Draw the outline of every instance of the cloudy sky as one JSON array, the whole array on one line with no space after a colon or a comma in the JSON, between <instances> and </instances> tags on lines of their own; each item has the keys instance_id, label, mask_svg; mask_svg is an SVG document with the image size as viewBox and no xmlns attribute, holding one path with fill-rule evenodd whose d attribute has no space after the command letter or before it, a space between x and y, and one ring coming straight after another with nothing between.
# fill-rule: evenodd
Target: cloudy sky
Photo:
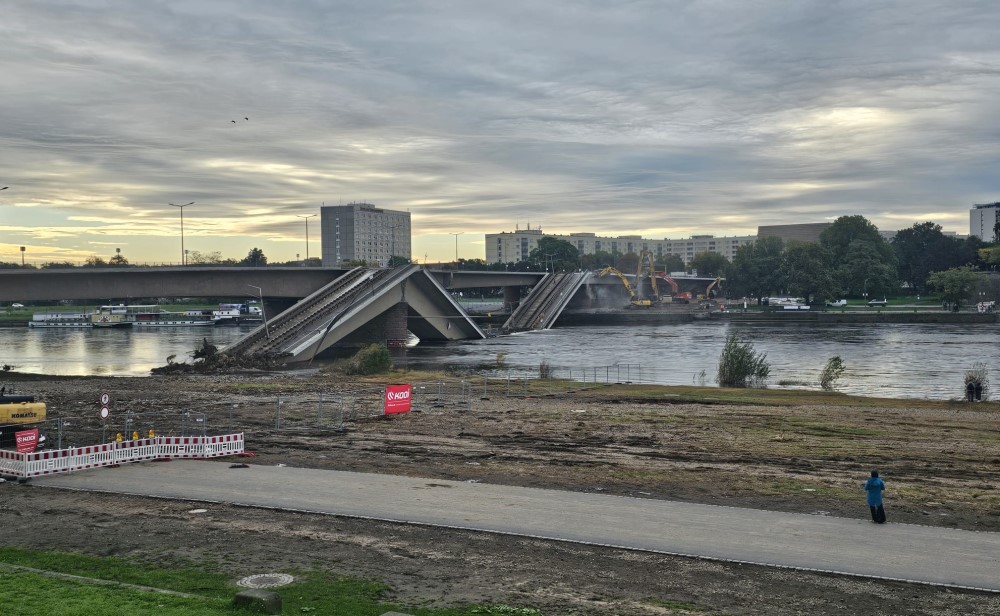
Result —
<instances>
[{"instance_id":1,"label":"cloudy sky","mask_svg":"<svg viewBox=\"0 0 1000 616\"><path fill-rule=\"evenodd\" d=\"M183 210L186 249L238 258L257 246L274 262L306 255L306 216L328 205L359 201L412 212L414 259L453 259L456 235L462 257L484 258L483 234L536 226L553 233L641 234L649 238L753 234L760 224L828 221L845 214L863 214L884 230L931 220L954 232L967 233L970 205L1000 200L1000 4L993 0L816 0L598 1L538 0L260 1L7 0L0 19L0 187L0 260L36 262L122 254L134 262L180 261L180 209L167 204L196 202ZM320 256L318 216L309 222L310 256Z\"/></svg>"}]
</instances>

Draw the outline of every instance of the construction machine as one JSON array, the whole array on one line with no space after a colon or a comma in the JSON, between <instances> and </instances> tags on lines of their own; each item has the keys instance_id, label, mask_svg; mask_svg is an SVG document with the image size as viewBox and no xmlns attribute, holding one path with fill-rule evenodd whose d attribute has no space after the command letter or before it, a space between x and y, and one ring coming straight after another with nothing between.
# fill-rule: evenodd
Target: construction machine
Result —
<instances>
[{"instance_id":1,"label":"construction machine","mask_svg":"<svg viewBox=\"0 0 1000 616\"><path fill-rule=\"evenodd\" d=\"M633 287L629 282L626 276L616 268L608 266L597 274L601 277L611 274L615 275L620 279L629 295L630 299L630 306L637 307L648 307L652 306L652 301L648 299L638 297Z\"/></svg>"},{"instance_id":2,"label":"construction machine","mask_svg":"<svg viewBox=\"0 0 1000 616\"><path fill-rule=\"evenodd\" d=\"M680 303L690 303L692 296L691 292L685 291L681 292L675 279L665 272L655 272L654 276L659 279L667 283L670 287L672 291L672 301Z\"/></svg>"},{"instance_id":3,"label":"construction machine","mask_svg":"<svg viewBox=\"0 0 1000 616\"><path fill-rule=\"evenodd\" d=\"M14 449L16 445L16 432L30 428L30 424L36 424L46 419L46 405L40 402L36 402L34 396L8 394L0 392L0 449Z\"/></svg>"}]
</instances>

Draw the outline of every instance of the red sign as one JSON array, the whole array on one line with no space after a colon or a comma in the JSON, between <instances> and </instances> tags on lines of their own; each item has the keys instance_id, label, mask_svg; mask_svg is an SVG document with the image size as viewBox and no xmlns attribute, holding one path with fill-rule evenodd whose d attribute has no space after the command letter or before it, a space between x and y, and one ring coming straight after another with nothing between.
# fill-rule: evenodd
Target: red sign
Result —
<instances>
[{"instance_id":1,"label":"red sign","mask_svg":"<svg viewBox=\"0 0 1000 616\"><path fill-rule=\"evenodd\" d=\"M32 453L35 451L38 441L39 433L38 429L31 429L33 430L20 431L15 433L16 449L18 453Z\"/></svg>"},{"instance_id":2,"label":"red sign","mask_svg":"<svg viewBox=\"0 0 1000 616\"><path fill-rule=\"evenodd\" d=\"M411 385L387 385L385 391L384 413L389 414L403 413L411 411Z\"/></svg>"}]
</instances>

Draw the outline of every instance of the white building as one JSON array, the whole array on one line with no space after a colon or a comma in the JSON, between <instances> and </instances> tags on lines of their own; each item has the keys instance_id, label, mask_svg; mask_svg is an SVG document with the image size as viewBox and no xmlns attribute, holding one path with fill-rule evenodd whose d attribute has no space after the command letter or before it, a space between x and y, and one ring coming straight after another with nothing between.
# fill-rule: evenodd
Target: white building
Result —
<instances>
[{"instance_id":1,"label":"white building","mask_svg":"<svg viewBox=\"0 0 1000 616\"><path fill-rule=\"evenodd\" d=\"M987 242L1000 240L1000 238L996 237L995 226L1000 220L1000 202L988 204L976 204L970 211L970 235L975 236Z\"/></svg>"},{"instance_id":2,"label":"white building","mask_svg":"<svg viewBox=\"0 0 1000 616\"><path fill-rule=\"evenodd\" d=\"M565 235L545 233L540 229L527 229L486 235L486 263L514 263L526 260L531 251L538 246L538 241L544 237L550 237L569 242L582 254L593 254L600 251L616 254L639 253L645 249L658 257L677 254L687 266L696 254L703 252L717 252L731 261L739 247L753 243L757 236L716 237L712 235L697 235L687 239L663 240L645 239L638 235L629 235L613 237L581 232Z\"/></svg>"},{"instance_id":3,"label":"white building","mask_svg":"<svg viewBox=\"0 0 1000 616\"><path fill-rule=\"evenodd\" d=\"M373 266L386 266L392 256L411 258L411 232L410 213L377 208L369 203L351 203L346 205L321 207L322 265L330 267L344 266L353 261L358 262L363 261Z\"/></svg>"}]
</instances>

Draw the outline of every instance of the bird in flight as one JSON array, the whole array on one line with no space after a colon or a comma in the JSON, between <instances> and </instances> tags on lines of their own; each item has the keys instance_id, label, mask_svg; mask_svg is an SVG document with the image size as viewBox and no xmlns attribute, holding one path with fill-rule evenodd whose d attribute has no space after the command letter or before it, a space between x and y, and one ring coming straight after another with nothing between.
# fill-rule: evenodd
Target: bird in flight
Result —
<instances>
[{"instance_id":1,"label":"bird in flight","mask_svg":"<svg viewBox=\"0 0 1000 616\"><path fill-rule=\"evenodd\" d=\"M231 120L232 123L236 123L236 121L235 120Z\"/></svg>"},{"instance_id":2,"label":"bird in flight","mask_svg":"<svg viewBox=\"0 0 1000 616\"><path fill-rule=\"evenodd\" d=\"M249 121L249 118L247 117L244 118L246 119L244 120Z\"/></svg>"},{"instance_id":3,"label":"bird in flight","mask_svg":"<svg viewBox=\"0 0 1000 616\"><path fill-rule=\"evenodd\" d=\"M5 190L9 188L8 186L3 186L5 187L0 188L0 190Z\"/></svg>"}]
</instances>

